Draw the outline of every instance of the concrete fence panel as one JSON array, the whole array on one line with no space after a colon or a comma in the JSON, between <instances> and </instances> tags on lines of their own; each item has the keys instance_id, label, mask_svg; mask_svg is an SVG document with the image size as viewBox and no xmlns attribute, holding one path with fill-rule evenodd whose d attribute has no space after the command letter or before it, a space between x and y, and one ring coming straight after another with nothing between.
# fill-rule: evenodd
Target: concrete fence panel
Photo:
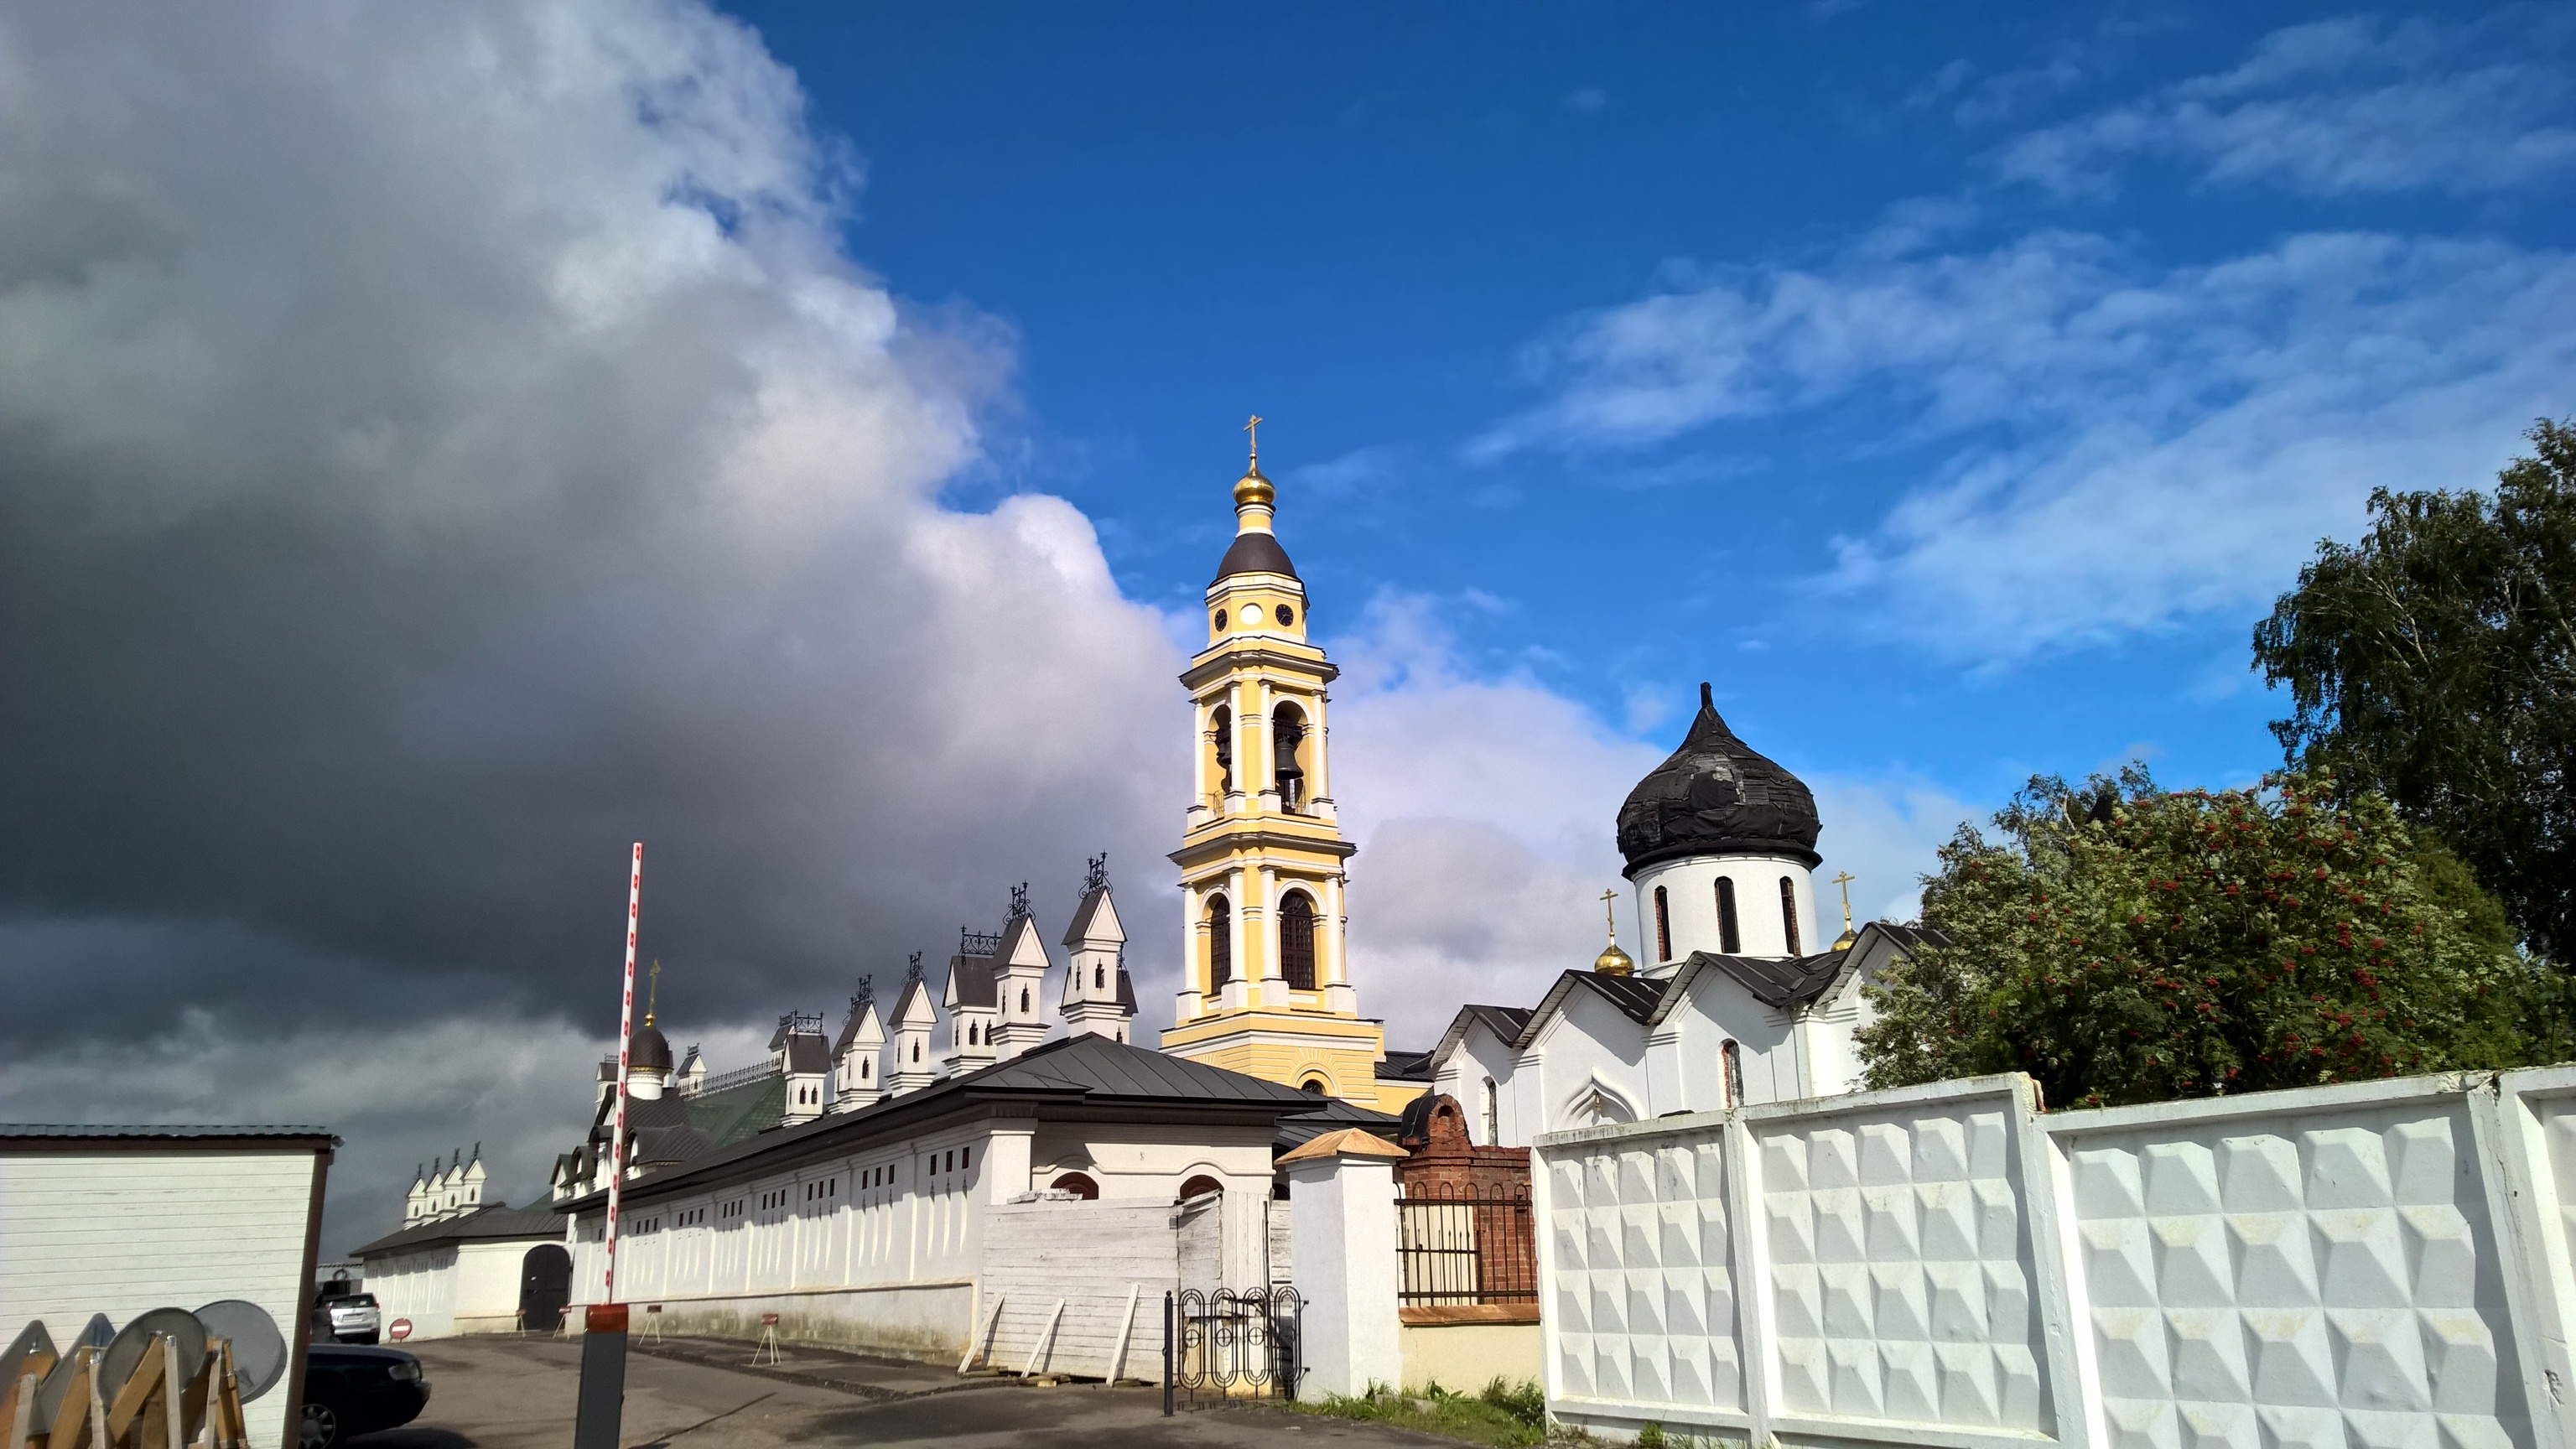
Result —
<instances>
[{"instance_id":1,"label":"concrete fence panel","mask_svg":"<svg viewBox=\"0 0 2576 1449\"><path fill-rule=\"evenodd\" d=\"M1547 1135L1535 1147L1547 1394L1559 1417L1618 1437L1649 1425L1769 1445L1929 1445L1960 1449L2060 1443L2091 1449L2570 1449L2568 1345L2576 1313L2576 1067L2488 1077L2433 1077L2098 1111L2042 1113L2033 1083L2016 1075Z\"/></svg>"}]
</instances>

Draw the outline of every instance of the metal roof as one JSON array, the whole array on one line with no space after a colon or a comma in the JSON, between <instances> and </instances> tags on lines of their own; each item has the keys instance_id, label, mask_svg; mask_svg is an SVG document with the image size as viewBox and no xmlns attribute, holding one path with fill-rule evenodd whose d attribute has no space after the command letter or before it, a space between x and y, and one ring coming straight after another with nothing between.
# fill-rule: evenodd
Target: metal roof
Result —
<instances>
[{"instance_id":1,"label":"metal roof","mask_svg":"<svg viewBox=\"0 0 2576 1449\"><path fill-rule=\"evenodd\" d=\"M493 1204L458 1216L425 1223L414 1224L354 1249L351 1256L365 1258L443 1242L530 1239L561 1241L565 1233L565 1214L544 1209L511 1209L505 1204Z\"/></svg>"},{"instance_id":2,"label":"metal roof","mask_svg":"<svg viewBox=\"0 0 2576 1449\"><path fill-rule=\"evenodd\" d=\"M1273 1123L1330 1108L1364 1112L1284 1085L1086 1034L1047 1042L1015 1058L979 1068L847 1113L836 1112L728 1145L691 1162L634 1181L627 1192L663 1194L746 1160L842 1138L870 1140L881 1130L894 1133L912 1130L913 1120L996 1098L1023 1095L1131 1106L1143 1104L1226 1109L1260 1118L1266 1111ZM597 1205L605 1193L592 1193L567 1206L568 1211ZM1367 1113L1367 1120L1396 1121L1385 1114Z\"/></svg>"}]
</instances>

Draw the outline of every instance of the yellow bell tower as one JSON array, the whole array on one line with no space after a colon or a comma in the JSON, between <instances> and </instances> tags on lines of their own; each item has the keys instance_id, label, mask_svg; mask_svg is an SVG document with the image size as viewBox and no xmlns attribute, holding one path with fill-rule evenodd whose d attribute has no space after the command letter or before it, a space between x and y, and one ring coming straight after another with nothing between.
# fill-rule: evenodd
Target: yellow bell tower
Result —
<instances>
[{"instance_id":1,"label":"yellow bell tower","mask_svg":"<svg viewBox=\"0 0 2576 1449\"><path fill-rule=\"evenodd\" d=\"M1255 430L1249 470L1233 488L1239 529L1204 597L1208 641L1180 679L1191 695L1195 724L1194 781L1181 848L1169 857L1182 869L1184 969L1173 1026L1161 1039L1167 1053L1392 1112L1423 1090L1419 1083L1380 1083L1375 1072L1385 1053L1380 1025L1360 1018L1345 953L1344 865L1357 849L1340 838L1329 778L1326 688L1339 672L1308 638L1304 587L1273 531L1275 488L1259 469Z\"/></svg>"}]
</instances>

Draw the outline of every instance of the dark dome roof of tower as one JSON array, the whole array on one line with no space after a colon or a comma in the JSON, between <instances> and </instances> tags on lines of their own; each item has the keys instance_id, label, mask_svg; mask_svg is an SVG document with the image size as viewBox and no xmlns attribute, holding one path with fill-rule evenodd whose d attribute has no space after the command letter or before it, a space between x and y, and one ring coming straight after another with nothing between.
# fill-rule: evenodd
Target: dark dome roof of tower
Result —
<instances>
[{"instance_id":1,"label":"dark dome roof of tower","mask_svg":"<svg viewBox=\"0 0 2576 1449\"><path fill-rule=\"evenodd\" d=\"M1223 557L1216 575L1218 580L1237 574L1264 572L1283 574L1293 579L1299 577L1284 549L1272 533L1258 531L1246 531L1238 534Z\"/></svg>"},{"instance_id":2,"label":"dark dome roof of tower","mask_svg":"<svg viewBox=\"0 0 2576 1449\"><path fill-rule=\"evenodd\" d=\"M654 1069L669 1072L673 1065L673 1054L667 1040L653 1023L649 1013L645 1022L635 1028L630 1045L629 1070Z\"/></svg>"},{"instance_id":3,"label":"dark dome roof of tower","mask_svg":"<svg viewBox=\"0 0 2576 1449\"><path fill-rule=\"evenodd\" d=\"M1707 683L1701 686L1701 707L1682 745L1633 789L1617 816L1617 841L1630 874L1649 865L1684 856L1714 854L1772 855L1795 859L1812 868L1822 860L1814 849L1821 825L1811 792L1798 778L1737 739L1715 710Z\"/></svg>"}]
</instances>

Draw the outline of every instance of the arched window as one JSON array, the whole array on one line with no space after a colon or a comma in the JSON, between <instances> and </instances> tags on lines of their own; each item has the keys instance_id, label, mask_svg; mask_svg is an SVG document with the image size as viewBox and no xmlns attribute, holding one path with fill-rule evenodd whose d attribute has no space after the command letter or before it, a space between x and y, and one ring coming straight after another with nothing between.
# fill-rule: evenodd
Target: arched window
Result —
<instances>
[{"instance_id":1,"label":"arched window","mask_svg":"<svg viewBox=\"0 0 2576 1449\"><path fill-rule=\"evenodd\" d=\"M871 1063L863 1057L860 1062L860 1074L864 1082L869 1078Z\"/></svg>"},{"instance_id":2,"label":"arched window","mask_svg":"<svg viewBox=\"0 0 2576 1449\"><path fill-rule=\"evenodd\" d=\"M1179 1197L1184 1200L1212 1193L1222 1193L1224 1185L1215 1178L1204 1175L1196 1175L1185 1181L1180 1190Z\"/></svg>"},{"instance_id":3,"label":"arched window","mask_svg":"<svg viewBox=\"0 0 2576 1449\"><path fill-rule=\"evenodd\" d=\"M1300 1090L1310 1095L1321 1096L1328 1095L1328 1084L1320 1078L1308 1078L1301 1085Z\"/></svg>"},{"instance_id":4,"label":"arched window","mask_svg":"<svg viewBox=\"0 0 2576 1449\"><path fill-rule=\"evenodd\" d=\"M1050 1190L1071 1193L1087 1201L1098 1200L1101 1191L1094 1179L1084 1173L1073 1172L1061 1175L1050 1183Z\"/></svg>"},{"instance_id":5,"label":"arched window","mask_svg":"<svg viewBox=\"0 0 2576 1449\"><path fill-rule=\"evenodd\" d=\"M1105 966L1095 964L1095 989L1105 989Z\"/></svg>"},{"instance_id":6,"label":"arched window","mask_svg":"<svg viewBox=\"0 0 2576 1449\"><path fill-rule=\"evenodd\" d=\"M921 1060L922 1042L917 1038L913 1043L912 1060L917 1063Z\"/></svg>"},{"instance_id":7,"label":"arched window","mask_svg":"<svg viewBox=\"0 0 2576 1449\"><path fill-rule=\"evenodd\" d=\"M1027 1014L1031 1008L1030 994L1028 988L1024 986L1020 991L1019 1009L1023 1014Z\"/></svg>"},{"instance_id":8,"label":"arched window","mask_svg":"<svg viewBox=\"0 0 2576 1449\"><path fill-rule=\"evenodd\" d=\"M1672 954L1668 900L1666 889L1659 885L1654 892L1654 900L1658 953L1658 961L1669 961Z\"/></svg>"},{"instance_id":9,"label":"arched window","mask_svg":"<svg viewBox=\"0 0 2576 1449\"><path fill-rule=\"evenodd\" d=\"M1779 888L1787 954L1793 957L1803 955L1793 878L1783 875L1779 881Z\"/></svg>"},{"instance_id":10,"label":"arched window","mask_svg":"<svg viewBox=\"0 0 2576 1449\"><path fill-rule=\"evenodd\" d=\"M1219 895L1212 898L1208 906L1210 978L1211 990L1221 988L1232 979L1230 908L1225 896Z\"/></svg>"},{"instance_id":11,"label":"arched window","mask_svg":"<svg viewBox=\"0 0 2576 1449\"><path fill-rule=\"evenodd\" d=\"M975 1045L980 1044L980 1028L977 1024L970 1022L969 1027L969 1045Z\"/></svg>"},{"instance_id":12,"label":"arched window","mask_svg":"<svg viewBox=\"0 0 2576 1449\"><path fill-rule=\"evenodd\" d=\"M1483 1079L1483 1112L1486 1146L1500 1146L1499 1117L1499 1096L1497 1082L1489 1076Z\"/></svg>"},{"instance_id":13,"label":"arched window","mask_svg":"<svg viewBox=\"0 0 2576 1449\"><path fill-rule=\"evenodd\" d=\"M1741 1105L1743 1100L1743 1081L1740 1044L1730 1038L1722 1043L1721 1054L1727 1107L1732 1108Z\"/></svg>"},{"instance_id":14,"label":"arched window","mask_svg":"<svg viewBox=\"0 0 2576 1449\"><path fill-rule=\"evenodd\" d=\"M1716 896L1719 919L1721 953L1730 955L1740 954L1742 948L1735 889L1731 877L1721 875L1716 882Z\"/></svg>"},{"instance_id":15,"label":"arched window","mask_svg":"<svg viewBox=\"0 0 2576 1449\"><path fill-rule=\"evenodd\" d=\"M1283 810L1299 810L1303 804L1305 773L1300 765L1298 751L1307 734L1303 713L1293 705L1283 704L1274 712L1272 734L1274 769L1274 784Z\"/></svg>"},{"instance_id":16,"label":"arched window","mask_svg":"<svg viewBox=\"0 0 2576 1449\"><path fill-rule=\"evenodd\" d=\"M1232 776L1233 750L1233 734L1230 710L1221 706L1212 712L1210 719L1215 758L1219 776L1219 795L1232 792L1234 788Z\"/></svg>"},{"instance_id":17,"label":"arched window","mask_svg":"<svg viewBox=\"0 0 2576 1449\"><path fill-rule=\"evenodd\" d=\"M1304 892L1291 890L1284 898L1281 907L1279 930L1281 971L1291 989L1312 991L1315 987L1314 912L1310 898Z\"/></svg>"}]
</instances>

